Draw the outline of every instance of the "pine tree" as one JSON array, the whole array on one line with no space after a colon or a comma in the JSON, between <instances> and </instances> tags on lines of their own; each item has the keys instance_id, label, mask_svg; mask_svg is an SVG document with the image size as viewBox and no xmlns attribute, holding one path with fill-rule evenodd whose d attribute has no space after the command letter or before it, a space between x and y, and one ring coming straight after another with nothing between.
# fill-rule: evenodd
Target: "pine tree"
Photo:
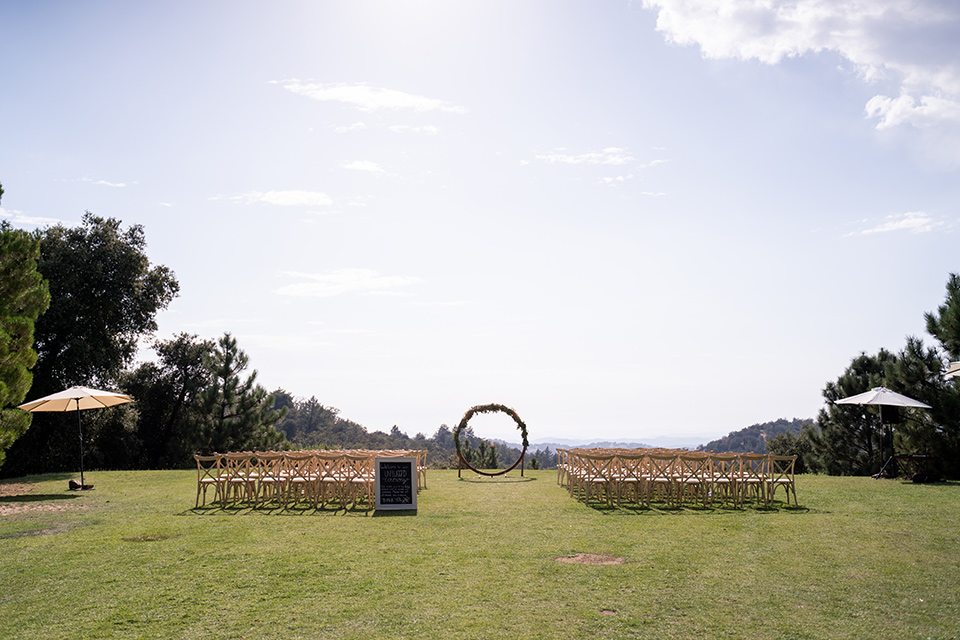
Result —
<instances>
[{"instance_id":1,"label":"pine tree","mask_svg":"<svg viewBox=\"0 0 960 640\"><path fill-rule=\"evenodd\" d=\"M242 381L241 375L249 366L249 357L238 347L236 339L226 332L217 343L205 361L210 376L209 385L199 396L198 405L201 422L197 429L194 450L199 453L277 449L285 440L283 434L278 432L274 426L284 414L285 410L274 410L274 399L263 387L256 383L257 374L255 370Z\"/></svg>"},{"instance_id":2,"label":"pine tree","mask_svg":"<svg viewBox=\"0 0 960 640\"><path fill-rule=\"evenodd\" d=\"M11 228L8 222L0 222L0 467L6 458L6 450L30 427L32 415L14 407L23 402L31 387L33 377L30 370L37 361L37 353L33 347L35 321L49 307L50 297L47 284L37 270L37 261L40 255L39 235Z\"/></svg>"},{"instance_id":3,"label":"pine tree","mask_svg":"<svg viewBox=\"0 0 960 640\"><path fill-rule=\"evenodd\" d=\"M936 314L927 312L925 316L927 331L940 342L944 350L951 360L960 360L960 274L950 274L947 285L947 295L943 305L939 307Z\"/></svg>"}]
</instances>

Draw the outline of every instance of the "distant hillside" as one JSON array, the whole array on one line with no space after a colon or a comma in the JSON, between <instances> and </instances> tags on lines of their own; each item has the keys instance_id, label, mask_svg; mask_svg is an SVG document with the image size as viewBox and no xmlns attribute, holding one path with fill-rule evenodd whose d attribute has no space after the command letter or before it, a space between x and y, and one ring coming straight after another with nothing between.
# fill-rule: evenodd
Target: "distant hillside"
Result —
<instances>
[{"instance_id":1,"label":"distant hillside","mask_svg":"<svg viewBox=\"0 0 960 640\"><path fill-rule=\"evenodd\" d=\"M771 422L756 424L728 434L728 435L700 446L697 450L720 452L728 452L745 453L749 452L766 453L766 443L779 434L787 432L796 434L800 432L804 424L815 422L811 419L800 419L794 418L793 420L781 419Z\"/></svg>"},{"instance_id":2,"label":"distant hillside","mask_svg":"<svg viewBox=\"0 0 960 640\"><path fill-rule=\"evenodd\" d=\"M695 436L660 436L645 438L641 440L595 440L554 438L548 436L530 443L530 449L544 449L548 447L552 450L559 448L572 448L576 447L587 448L654 448L658 447L695 449L700 443L704 442L704 438ZM498 441L515 448L520 448L519 442Z\"/></svg>"}]
</instances>

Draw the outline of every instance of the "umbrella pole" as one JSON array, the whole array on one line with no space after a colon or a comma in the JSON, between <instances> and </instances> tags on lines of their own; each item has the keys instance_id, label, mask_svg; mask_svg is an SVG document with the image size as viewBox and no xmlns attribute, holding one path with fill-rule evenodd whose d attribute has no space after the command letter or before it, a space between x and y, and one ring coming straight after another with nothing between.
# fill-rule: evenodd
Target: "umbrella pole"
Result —
<instances>
[{"instance_id":1,"label":"umbrella pole","mask_svg":"<svg viewBox=\"0 0 960 640\"><path fill-rule=\"evenodd\" d=\"M81 482L81 491L85 485L84 477L83 454L83 439L81 421L79 405L79 397L76 400L77 405L78 425L80 448L80 460Z\"/></svg>"}]
</instances>

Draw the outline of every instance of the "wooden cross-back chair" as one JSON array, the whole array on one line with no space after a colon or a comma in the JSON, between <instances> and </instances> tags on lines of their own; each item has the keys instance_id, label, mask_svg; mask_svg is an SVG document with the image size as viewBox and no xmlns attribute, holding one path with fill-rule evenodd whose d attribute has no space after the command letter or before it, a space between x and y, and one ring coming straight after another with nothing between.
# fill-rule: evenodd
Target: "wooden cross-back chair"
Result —
<instances>
[{"instance_id":1,"label":"wooden cross-back chair","mask_svg":"<svg viewBox=\"0 0 960 640\"><path fill-rule=\"evenodd\" d=\"M784 487L786 504L790 505L790 496L792 492L794 506L797 506L797 501L795 489L795 478L794 469L797 456L795 455L788 456L770 455L768 476L766 485L769 503L773 502L777 487Z\"/></svg>"},{"instance_id":2,"label":"wooden cross-back chair","mask_svg":"<svg viewBox=\"0 0 960 640\"><path fill-rule=\"evenodd\" d=\"M645 484L647 491L647 504L649 505L656 494L658 500L665 499L669 505L673 504L675 484L674 479L676 456L671 454L652 454L647 456L648 462L647 472L645 478Z\"/></svg>"},{"instance_id":3,"label":"wooden cross-back chair","mask_svg":"<svg viewBox=\"0 0 960 640\"><path fill-rule=\"evenodd\" d=\"M710 477L709 501L712 505L713 500L718 499L725 505L731 502L736 506L739 501L739 487L737 483L740 475L740 457L735 454L711 454L710 459L709 479Z\"/></svg>"},{"instance_id":4,"label":"wooden cross-back chair","mask_svg":"<svg viewBox=\"0 0 960 640\"><path fill-rule=\"evenodd\" d=\"M284 457L284 463L285 507L291 503L298 504L303 500L315 505L316 485L316 454L308 452L285 452Z\"/></svg>"},{"instance_id":5,"label":"wooden cross-back chair","mask_svg":"<svg viewBox=\"0 0 960 640\"><path fill-rule=\"evenodd\" d=\"M748 498L752 498L758 505L762 499L765 507L769 504L767 485L769 470L769 458L766 454L746 453L740 454L741 467L738 480L740 504L743 505Z\"/></svg>"},{"instance_id":6,"label":"wooden cross-back chair","mask_svg":"<svg viewBox=\"0 0 960 640\"><path fill-rule=\"evenodd\" d=\"M373 463L373 457L369 455L362 455L346 454L342 460L342 471L345 491L341 492L341 504L345 509L347 501L351 501L353 508L357 507L358 500L362 495L368 507L373 507L375 481Z\"/></svg>"},{"instance_id":7,"label":"wooden cross-back chair","mask_svg":"<svg viewBox=\"0 0 960 640\"><path fill-rule=\"evenodd\" d=\"M209 487L214 487L214 493L213 502L217 502L221 501L221 493L223 489L223 480L221 476L221 456L217 454L205 456L195 454L194 457L197 464L198 477L197 482L197 492L195 508L199 508L202 493L204 507L207 499L207 491Z\"/></svg>"},{"instance_id":8,"label":"wooden cross-back chair","mask_svg":"<svg viewBox=\"0 0 960 640\"><path fill-rule=\"evenodd\" d=\"M589 504L591 494L596 491L603 495L608 505L612 505L612 490L614 482L613 475L613 463L616 457L611 454L585 454L580 456L581 460L581 468L577 479L578 487L578 500L581 490L584 494L584 504Z\"/></svg>"},{"instance_id":9,"label":"wooden cross-back chair","mask_svg":"<svg viewBox=\"0 0 960 640\"><path fill-rule=\"evenodd\" d=\"M348 479L344 465L344 459L347 454L343 452L321 452L316 455L315 466L315 481L316 491L313 497L313 504L315 508L326 504L335 504L339 502L345 508L347 497L349 490Z\"/></svg>"},{"instance_id":10,"label":"wooden cross-back chair","mask_svg":"<svg viewBox=\"0 0 960 640\"><path fill-rule=\"evenodd\" d=\"M253 452L236 452L223 454L222 459L222 475L224 479L224 485L222 493L222 505L226 507L226 502L232 498L232 504L236 505L237 501L250 503L254 501L254 496L256 485L256 477L253 473Z\"/></svg>"},{"instance_id":11,"label":"wooden cross-back chair","mask_svg":"<svg viewBox=\"0 0 960 640\"><path fill-rule=\"evenodd\" d=\"M622 497L626 496L628 500L632 497L633 502L640 506L645 504L647 496L645 481L645 475L647 471L646 454L628 452L616 454L616 480L617 484L616 493L619 507Z\"/></svg>"},{"instance_id":12,"label":"wooden cross-back chair","mask_svg":"<svg viewBox=\"0 0 960 640\"><path fill-rule=\"evenodd\" d=\"M284 454L275 452L256 453L258 465L256 505L260 506L275 500L280 506L285 506L286 500L286 477L284 473L285 465Z\"/></svg>"},{"instance_id":13,"label":"wooden cross-back chair","mask_svg":"<svg viewBox=\"0 0 960 640\"><path fill-rule=\"evenodd\" d=\"M678 506L682 507L684 498L689 492L691 497L699 498L705 507L707 503L709 458L704 454L682 454L677 456L674 476L675 492Z\"/></svg>"},{"instance_id":14,"label":"wooden cross-back chair","mask_svg":"<svg viewBox=\"0 0 960 640\"><path fill-rule=\"evenodd\" d=\"M417 466L418 490L427 488L427 482L426 477L427 467L426 460L428 452L427 450L419 450L414 452Z\"/></svg>"}]
</instances>

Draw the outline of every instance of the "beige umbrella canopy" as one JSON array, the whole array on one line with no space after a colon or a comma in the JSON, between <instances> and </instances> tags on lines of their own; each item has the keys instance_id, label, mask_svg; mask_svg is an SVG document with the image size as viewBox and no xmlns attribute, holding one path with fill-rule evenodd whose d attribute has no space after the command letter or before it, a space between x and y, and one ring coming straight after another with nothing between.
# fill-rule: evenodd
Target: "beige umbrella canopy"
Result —
<instances>
[{"instance_id":1,"label":"beige umbrella canopy","mask_svg":"<svg viewBox=\"0 0 960 640\"><path fill-rule=\"evenodd\" d=\"M960 377L960 361L955 362L951 362L945 375L947 377Z\"/></svg>"},{"instance_id":2,"label":"beige umbrella canopy","mask_svg":"<svg viewBox=\"0 0 960 640\"><path fill-rule=\"evenodd\" d=\"M104 408L131 402L132 398L128 395L76 386L66 390L29 402L19 405L20 409L31 412L60 412L77 411L80 442L80 459L81 487L86 486L84 482L83 457L83 438L79 412L83 410Z\"/></svg>"},{"instance_id":3,"label":"beige umbrella canopy","mask_svg":"<svg viewBox=\"0 0 960 640\"><path fill-rule=\"evenodd\" d=\"M837 399L836 404L866 404L905 407L926 408L932 408L926 404L890 390L884 387L876 387L867 392L838 400Z\"/></svg>"}]
</instances>

